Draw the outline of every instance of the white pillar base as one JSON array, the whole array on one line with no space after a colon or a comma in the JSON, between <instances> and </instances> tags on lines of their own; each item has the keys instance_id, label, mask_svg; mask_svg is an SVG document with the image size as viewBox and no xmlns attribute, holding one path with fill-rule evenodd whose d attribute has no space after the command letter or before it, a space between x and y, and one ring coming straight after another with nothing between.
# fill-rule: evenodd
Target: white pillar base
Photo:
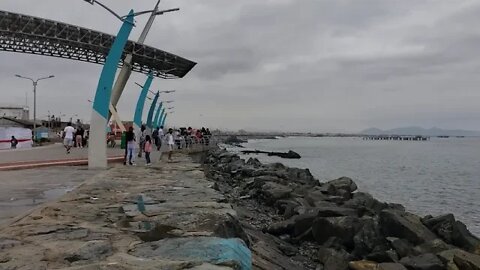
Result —
<instances>
[{"instance_id":1,"label":"white pillar base","mask_svg":"<svg viewBox=\"0 0 480 270\"><path fill-rule=\"evenodd\" d=\"M90 129L88 147L88 169L108 169L107 156L106 133L107 120L97 112L94 110L92 110L92 115L90 125Z\"/></svg>"}]
</instances>

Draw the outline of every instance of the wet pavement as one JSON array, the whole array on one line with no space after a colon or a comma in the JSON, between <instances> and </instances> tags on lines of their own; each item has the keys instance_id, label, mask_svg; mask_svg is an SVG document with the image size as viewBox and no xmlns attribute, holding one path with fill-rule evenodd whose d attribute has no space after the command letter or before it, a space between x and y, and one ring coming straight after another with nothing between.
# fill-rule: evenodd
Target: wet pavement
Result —
<instances>
[{"instance_id":1,"label":"wet pavement","mask_svg":"<svg viewBox=\"0 0 480 270\"><path fill-rule=\"evenodd\" d=\"M23 214L27 211L43 203L53 201L80 185L81 183L95 175L99 171L90 171L85 167L54 167L33 169L14 171L6 171L0 172L0 225L3 224L13 217Z\"/></svg>"}]
</instances>

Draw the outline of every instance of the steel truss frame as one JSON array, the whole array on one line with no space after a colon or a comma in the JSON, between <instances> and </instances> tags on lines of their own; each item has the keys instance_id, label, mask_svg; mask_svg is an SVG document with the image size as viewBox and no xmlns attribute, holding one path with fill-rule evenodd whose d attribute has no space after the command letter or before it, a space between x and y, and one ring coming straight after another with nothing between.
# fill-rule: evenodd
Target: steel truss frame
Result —
<instances>
[{"instance_id":1,"label":"steel truss frame","mask_svg":"<svg viewBox=\"0 0 480 270\"><path fill-rule=\"evenodd\" d=\"M23 53L49 56L100 64L104 64L109 51L113 43L115 36L80 27L59 22L0 10L0 51ZM182 78L195 66L195 62L161 50L128 40L119 66L123 66L123 60L127 54L133 54L132 71L148 74L152 72L153 76L167 79Z\"/></svg>"}]
</instances>

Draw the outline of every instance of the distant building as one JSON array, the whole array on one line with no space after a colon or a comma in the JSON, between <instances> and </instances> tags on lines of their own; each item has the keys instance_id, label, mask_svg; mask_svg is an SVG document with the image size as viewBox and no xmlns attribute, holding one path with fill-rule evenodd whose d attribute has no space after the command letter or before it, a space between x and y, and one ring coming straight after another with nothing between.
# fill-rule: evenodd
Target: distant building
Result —
<instances>
[{"instance_id":1,"label":"distant building","mask_svg":"<svg viewBox=\"0 0 480 270\"><path fill-rule=\"evenodd\" d=\"M22 120L29 120L29 108L24 106L0 106L0 117L4 117Z\"/></svg>"},{"instance_id":2,"label":"distant building","mask_svg":"<svg viewBox=\"0 0 480 270\"><path fill-rule=\"evenodd\" d=\"M33 129L33 121L20 119L17 118L0 116L0 127L11 127L22 128ZM39 128L42 124L42 122L37 120L37 126L39 126Z\"/></svg>"}]
</instances>

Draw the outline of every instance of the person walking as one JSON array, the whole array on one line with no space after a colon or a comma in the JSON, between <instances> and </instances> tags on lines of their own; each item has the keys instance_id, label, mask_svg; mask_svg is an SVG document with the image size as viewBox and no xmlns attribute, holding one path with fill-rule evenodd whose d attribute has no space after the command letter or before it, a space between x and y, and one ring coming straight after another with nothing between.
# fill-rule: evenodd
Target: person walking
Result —
<instances>
[{"instance_id":1,"label":"person walking","mask_svg":"<svg viewBox=\"0 0 480 270\"><path fill-rule=\"evenodd\" d=\"M135 157L134 155L136 144L136 140L135 135L133 129L133 127L130 127L126 134L127 148L127 155L125 159L126 161L128 157L128 161L129 165L135 165L134 162ZM125 164L126 166L126 162L125 160Z\"/></svg>"},{"instance_id":2,"label":"person walking","mask_svg":"<svg viewBox=\"0 0 480 270\"><path fill-rule=\"evenodd\" d=\"M158 131L158 138L159 136L158 144L155 146L157 146L157 150L160 151L162 144L162 140L163 140L165 135L164 134L163 128L165 127L161 126L160 127Z\"/></svg>"},{"instance_id":3,"label":"person walking","mask_svg":"<svg viewBox=\"0 0 480 270\"><path fill-rule=\"evenodd\" d=\"M75 132L75 129L73 128L71 123L69 122L65 128L63 134L64 142L64 146L66 149L66 153L70 155L70 151L73 145L73 140Z\"/></svg>"},{"instance_id":4,"label":"person walking","mask_svg":"<svg viewBox=\"0 0 480 270\"><path fill-rule=\"evenodd\" d=\"M151 164L150 153L151 155L152 149L152 141L150 136L148 135L146 135L144 147L145 156L146 162L146 166L150 166Z\"/></svg>"},{"instance_id":5,"label":"person walking","mask_svg":"<svg viewBox=\"0 0 480 270\"><path fill-rule=\"evenodd\" d=\"M75 135L76 144L77 148L83 148L83 143L84 129L80 126L79 126L76 131L76 137Z\"/></svg>"},{"instance_id":6,"label":"person walking","mask_svg":"<svg viewBox=\"0 0 480 270\"><path fill-rule=\"evenodd\" d=\"M173 151L175 145L175 141L173 133L173 129L171 128L170 128L166 136L166 139L169 151L168 158L169 161L172 161L172 157Z\"/></svg>"},{"instance_id":7,"label":"person walking","mask_svg":"<svg viewBox=\"0 0 480 270\"><path fill-rule=\"evenodd\" d=\"M153 131L152 135L153 143L156 145L154 146L158 146L159 142L159 127L158 127Z\"/></svg>"},{"instance_id":8,"label":"person walking","mask_svg":"<svg viewBox=\"0 0 480 270\"><path fill-rule=\"evenodd\" d=\"M14 137L16 136L11 136L11 140L10 141L11 145L11 149L16 149L18 144L18 140Z\"/></svg>"},{"instance_id":9,"label":"person walking","mask_svg":"<svg viewBox=\"0 0 480 270\"><path fill-rule=\"evenodd\" d=\"M145 138L146 134L146 129L145 125L142 125L141 128L140 136L139 141L139 148L138 157L140 158L142 157L142 153L144 149Z\"/></svg>"}]
</instances>

